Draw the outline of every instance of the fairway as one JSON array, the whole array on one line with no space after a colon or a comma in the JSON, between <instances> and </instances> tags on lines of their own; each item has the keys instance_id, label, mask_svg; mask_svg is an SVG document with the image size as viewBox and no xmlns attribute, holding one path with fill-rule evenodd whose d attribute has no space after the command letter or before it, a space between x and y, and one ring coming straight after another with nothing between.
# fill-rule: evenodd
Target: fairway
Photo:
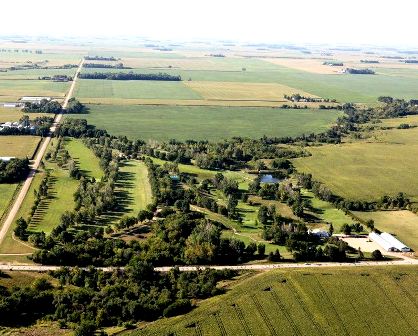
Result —
<instances>
[{"instance_id":1,"label":"fairway","mask_svg":"<svg viewBox=\"0 0 418 336\"><path fill-rule=\"evenodd\" d=\"M152 202L152 193L148 178L148 173L146 165L142 162L138 161L125 161L120 163L120 167L116 184L116 190L115 194L117 199L117 203L123 208L121 210L124 215L137 216L138 212L145 209L147 205Z\"/></svg>"},{"instance_id":2,"label":"fairway","mask_svg":"<svg viewBox=\"0 0 418 336\"><path fill-rule=\"evenodd\" d=\"M97 180L100 180L103 175L103 172L99 164L99 160L90 149L86 147L80 139L66 138L65 141L65 147L68 151L70 155L74 160L77 164L82 174L88 177L93 177Z\"/></svg>"},{"instance_id":3,"label":"fairway","mask_svg":"<svg viewBox=\"0 0 418 336\"><path fill-rule=\"evenodd\" d=\"M418 327L417 315L418 268L405 266L367 269L342 268L287 270L275 270L253 276L230 289L226 294L203 301L195 310L185 315L157 321L138 331L133 331L132 335L263 335L366 335L414 335Z\"/></svg>"},{"instance_id":4,"label":"fairway","mask_svg":"<svg viewBox=\"0 0 418 336\"><path fill-rule=\"evenodd\" d=\"M403 210L399 211L387 211L365 212L352 212L357 216L365 221L370 219L374 220L376 228L383 232L386 232L394 234L404 243L410 247L415 251L418 251L418 216L410 211Z\"/></svg>"},{"instance_id":5,"label":"fairway","mask_svg":"<svg viewBox=\"0 0 418 336\"><path fill-rule=\"evenodd\" d=\"M33 136L11 136L0 136L0 157L11 157L24 158L28 157L30 160L34 154L37 147L41 140L41 137Z\"/></svg>"},{"instance_id":6,"label":"fairway","mask_svg":"<svg viewBox=\"0 0 418 336\"><path fill-rule=\"evenodd\" d=\"M418 197L418 191L416 187L418 183L418 176L416 172L418 161L418 128L406 130L393 130L375 133L375 136L367 141L362 141L337 145L326 145L308 148L312 156L293 160L295 167L301 172L311 173L314 179L323 182L335 193L349 199L358 200L376 200L385 194L393 195L402 192L415 199Z\"/></svg>"},{"instance_id":7,"label":"fairway","mask_svg":"<svg viewBox=\"0 0 418 336\"><path fill-rule=\"evenodd\" d=\"M123 106L89 105L90 113L82 116L98 128L103 128L113 135L122 135L134 139L144 139L167 140L171 139L184 140L188 139L216 141L237 136L255 138L259 138L264 135L274 137L297 136L306 133L318 133L327 130L341 114L334 110L298 109L254 108L199 106L194 107L188 106ZM77 118L81 117L78 115L68 115Z\"/></svg>"}]
</instances>

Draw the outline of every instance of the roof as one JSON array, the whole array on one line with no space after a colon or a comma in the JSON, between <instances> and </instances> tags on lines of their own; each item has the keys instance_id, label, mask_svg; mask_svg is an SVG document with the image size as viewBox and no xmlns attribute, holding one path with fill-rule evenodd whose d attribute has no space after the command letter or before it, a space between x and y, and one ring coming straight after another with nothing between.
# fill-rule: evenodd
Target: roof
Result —
<instances>
[{"instance_id":1,"label":"roof","mask_svg":"<svg viewBox=\"0 0 418 336\"><path fill-rule=\"evenodd\" d=\"M395 246L386 240L380 235L375 232L371 232L370 234L369 232L369 238L373 241L379 245L387 251L393 250L395 247Z\"/></svg>"},{"instance_id":2,"label":"roof","mask_svg":"<svg viewBox=\"0 0 418 336\"><path fill-rule=\"evenodd\" d=\"M396 238L390 234L385 232L384 231L381 235L382 239L383 238L390 243L397 249L401 251L404 250L410 250L410 248L408 247Z\"/></svg>"},{"instance_id":3,"label":"roof","mask_svg":"<svg viewBox=\"0 0 418 336\"><path fill-rule=\"evenodd\" d=\"M51 97L34 96L25 96L20 98L20 101L40 101L45 99L46 100L51 100Z\"/></svg>"},{"instance_id":4,"label":"roof","mask_svg":"<svg viewBox=\"0 0 418 336\"><path fill-rule=\"evenodd\" d=\"M14 157L0 157L0 160L3 161L11 161L9 160L16 158Z\"/></svg>"}]
</instances>

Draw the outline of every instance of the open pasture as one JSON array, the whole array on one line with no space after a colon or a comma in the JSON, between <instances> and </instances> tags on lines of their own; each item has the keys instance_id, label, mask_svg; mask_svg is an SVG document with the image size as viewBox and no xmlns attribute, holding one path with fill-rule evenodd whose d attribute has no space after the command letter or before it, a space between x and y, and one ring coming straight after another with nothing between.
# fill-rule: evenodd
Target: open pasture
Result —
<instances>
[{"instance_id":1,"label":"open pasture","mask_svg":"<svg viewBox=\"0 0 418 336\"><path fill-rule=\"evenodd\" d=\"M215 141L236 136L244 136L258 139L264 135L271 136L296 136L305 133L315 133L324 131L337 120L340 113L332 110L298 109L300 110L269 108L237 108L206 106L195 107L187 106L127 106L89 105L90 113L83 116L89 123L108 130L113 135L125 135L133 139L137 138L144 139L165 140L174 139L183 140L190 139ZM76 115L68 115L77 118L81 117Z\"/></svg>"},{"instance_id":2,"label":"open pasture","mask_svg":"<svg viewBox=\"0 0 418 336\"><path fill-rule=\"evenodd\" d=\"M0 123L8 122L9 121L13 122L18 121L23 115L27 115L31 118L29 119L34 119L37 117L48 116L52 117L54 115L42 113L23 113L21 109L19 108L8 108L0 107Z\"/></svg>"},{"instance_id":3,"label":"open pasture","mask_svg":"<svg viewBox=\"0 0 418 336\"><path fill-rule=\"evenodd\" d=\"M394 234L403 242L414 250L415 252L418 251L418 216L411 211L404 210L400 211L386 211L364 212L352 212L357 216L364 221L373 220L376 228L383 232Z\"/></svg>"},{"instance_id":4,"label":"open pasture","mask_svg":"<svg viewBox=\"0 0 418 336\"><path fill-rule=\"evenodd\" d=\"M373 132L369 139L336 145L324 145L307 149L312 153L311 157L298 158L293 161L296 168L301 172L311 173L314 179L322 182L330 188L336 194L352 200L376 200L385 194L394 195L400 192L404 192L416 201L418 197L416 186L418 182L418 176L416 172L418 161L418 128L406 129L408 130L395 129Z\"/></svg>"},{"instance_id":5,"label":"open pasture","mask_svg":"<svg viewBox=\"0 0 418 336\"><path fill-rule=\"evenodd\" d=\"M8 207L15 191L17 187L17 184L0 184L0 196L1 194L0 201L0 223L1 223Z\"/></svg>"},{"instance_id":6,"label":"open pasture","mask_svg":"<svg viewBox=\"0 0 418 336\"><path fill-rule=\"evenodd\" d=\"M227 293L201 302L195 310L182 316L160 320L132 333L132 335L193 335L324 335L399 335L414 334L418 327L417 314L418 270L413 267L399 267L366 269L342 268L287 270L275 270L253 276L232 287Z\"/></svg>"},{"instance_id":7,"label":"open pasture","mask_svg":"<svg viewBox=\"0 0 418 336\"><path fill-rule=\"evenodd\" d=\"M82 173L84 175L91 178L93 177L97 180L100 180L103 175L103 171L100 166L99 160L90 149L86 147L80 139L68 138L65 141L65 147L68 151L70 155L74 160L77 163L78 167Z\"/></svg>"},{"instance_id":8,"label":"open pasture","mask_svg":"<svg viewBox=\"0 0 418 336\"><path fill-rule=\"evenodd\" d=\"M34 136L0 136L0 157L12 157L23 158L28 157L30 160L34 154L41 139L40 137Z\"/></svg>"}]
</instances>

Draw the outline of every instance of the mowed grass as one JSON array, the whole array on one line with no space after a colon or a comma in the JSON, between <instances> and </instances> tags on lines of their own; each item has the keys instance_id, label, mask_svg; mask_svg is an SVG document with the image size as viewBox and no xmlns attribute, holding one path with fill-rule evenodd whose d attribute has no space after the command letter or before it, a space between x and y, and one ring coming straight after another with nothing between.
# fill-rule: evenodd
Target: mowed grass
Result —
<instances>
[{"instance_id":1,"label":"mowed grass","mask_svg":"<svg viewBox=\"0 0 418 336\"><path fill-rule=\"evenodd\" d=\"M364 220L374 220L376 228L383 232L386 232L394 234L403 242L415 251L418 251L418 216L411 211L404 210L400 211L387 211L365 212L353 212L355 215Z\"/></svg>"},{"instance_id":2,"label":"mowed grass","mask_svg":"<svg viewBox=\"0 0 418 336\"><path fill-rule=\"evenodd\" d=\"M0 157L11 157L24 158L28 157L30 160L35 152L40 141L41 141L41 137L33 136L0 136Z\"/></svg>"},{"instance_id":3,"label":"mowed grass","mask_svg":"<svg viewBox=\"0 0 418 336\"><path fill-rule=\"evenodd\" d=\"M105 129L113 135L123 135L133 139L139 139L167 140L171 139L184 140L190 139L215 141L236 136L255 138L259 138L264 135L281 137L288 136L295 136L307 133L317 133L327 130L341 114L334 110L299 109L255 108L200 106L124 106L89 105L90 113L82 116L87 119L89 123ZM71 117L80 118L76 115L68 115Z\"/></svg>"},{"instance_id":4,"label":"mowed grass","mask_svg":"<svg viewBox=\"0 0 418 336\"><path fill-rule=\"evenodd\" d=\"M5 213L10 203L18 185L16 184L0 184L0 224L4 218Z\"/></svg>"},{"instance_id":5,"label":"mowed grass","mask_svg":"<svg viewBox=\"0 0 418 336\"><path fill-rule=\"evenodd\" d=\"M60 219L64 212L74 210L74 194L80 182L70 177L68 171L58 167L55 163L47 162L45 168L50 171L50 176L48 186L48 197L41 201L34 215L31 220L29 227L29 231L40 232L44 232L48 234L60 223Z\"/></svg>"},{"instance_id":6,"label":"mowed grass","mask_svg":"<svg viewBox=\"0 0 418 336\"><path fill-rule=\"evenodd\" d=\"M99 160L90 149L86 147L80 139L66 138L65 141L65 147L68 151L70 155L74 160L77 164L81 172L86 176L91 178L93 177L97 180L101 179L103 175L103 171L100 166Z\"/></svg>"},{"instance_id":7,"label":"mowed grass","mask_svg":"<svg viewBox=\"0 0 418 336\"><path fill-rule=\"evenodd\" d=\"M133 216L137 216L138 212L146 208L146 206L152 202L152 193L148 178L148 171L146 166L143 162L131 160L133 161L127 161L121 162L116 183L115 193L118 201L117 202L121 207L121 212L126 215Z\"/></svg>"},{"instance_id":8,"label":"mowed grass","mask_svg":"<svg viewBox=\"0 0 418 336\"><path fill-rule=\"evenodd\" d=\"M379 132L366 141L361 141L336 145L327 145L308 148L312 156L292 160L298 171L312 174L314 179L323 182L335 193L349 199L358 200L375 200L386 194L394 195L402 191L415 200L418 196L418 191L416 187L418 180L416 169L418 162L418 129L400 130L396 129L387 131Z\"/></svg>"},{"instance_id":9,"label":"mowed grass","mask_svg":"<svg viewBox=\"0 0 418 336\"><path fill-rule=\"evenodd\" d=\"M381 268L338 268L274 270L253 276L232 287L225 294L202 301L195 310L182 316L161 319L137 331L133 331L131 335L238 335L333 335L414 335L418 327L418 321L416 317L418 313L418 271L416 267L401 266Z\"/></svg>"},{"instance_id":10,"label":"mowed grass","mask_svg":"<svg viewBox=\"0 0 418 336\"><path fill-rule=\"evenodd\" d=\"M107 99L111 98L134 99L190 99L201 99L201 96L196 92L189 88L180 81L139 81L103 80L80 79L76 85L75 96L83 101L88 99L84 98L103 98Z\"/></svg>"}]
</instances>

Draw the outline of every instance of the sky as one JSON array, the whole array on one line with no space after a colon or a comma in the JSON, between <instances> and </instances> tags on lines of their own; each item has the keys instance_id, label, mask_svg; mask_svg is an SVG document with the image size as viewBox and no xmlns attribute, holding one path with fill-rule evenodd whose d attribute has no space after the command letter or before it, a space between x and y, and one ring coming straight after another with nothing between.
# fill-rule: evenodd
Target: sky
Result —
<instances>
[{"instance_id":1,"label":"sky","mask_svg":"<svg viewBox=\"0 0 418 336\"><path fill-rule=\"evenodd\" d=\"M416 16L418 9L418 0L289 0L285 1L275 0L155 0L148 1L138 0L72 0L68 1L52 0L7 0L1 2L0 34L67 36L141 36L159 39L181 40L204 39L229 40L251 42L323 43L336 44L361 44L405 46L418 47Z\"/></svg>"}]
</instances>

